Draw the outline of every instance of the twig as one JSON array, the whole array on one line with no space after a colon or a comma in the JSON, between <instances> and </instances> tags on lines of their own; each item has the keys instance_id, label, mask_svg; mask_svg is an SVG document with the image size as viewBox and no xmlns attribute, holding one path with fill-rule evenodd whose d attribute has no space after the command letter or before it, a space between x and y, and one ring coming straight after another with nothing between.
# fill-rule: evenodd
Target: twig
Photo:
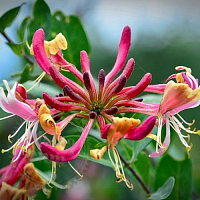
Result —
<instances>
[{"instance_id":1,"label":"twig","mask_svg":"<svg viewBox=\"0 0 200 200\"><path fill-rule=\"evenodd\" d=\"M119 153L120 158L124 164L127 169L129 169L129 170L138 181L141 185L144 190L147 194L148 195L152 194L151 193L150 189L149 189L142 179L140 177L137 172L133 169L133 167L129 165L128 161L126 161Z\"/></svg>"},{"instance_id":2,"label":"twig","mask_svg":"<svg viewBox=\"0 0 200 200\"><path fill-rule=\"evenodd\" d=\"M14 44L15 44L8 36L5 32L0 32L9 43ZM31 58L30 59L28 55L24 53L23 56L32 66L34 63L34 62Z\"/></svg>"}]
</instances>

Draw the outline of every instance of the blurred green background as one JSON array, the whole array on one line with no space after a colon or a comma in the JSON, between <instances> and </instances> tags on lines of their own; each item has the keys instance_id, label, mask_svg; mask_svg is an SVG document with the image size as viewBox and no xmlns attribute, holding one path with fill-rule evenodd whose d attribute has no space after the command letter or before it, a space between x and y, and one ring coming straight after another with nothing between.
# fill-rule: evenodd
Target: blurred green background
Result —
<instances>
[{"instance_id":1,"label":"blurred green background","mask_svg":"<svg viewBox=\"0 0 200 200\"><path fill-rule=\"evenodd\" d=\"M53 12L58 9L62 10L65 14L77 14L81 19L91 45L91 68L92 72L96 77L101 68L105 69L107 73L112 67L115 61L122 29L126 25L130 26L132 31L132 43L128 58L134 57L136 63L134 71L127 84L128 85L136 84L146 72L152 73L153 79L151 84L165 83L166 78L175 72L175 66L182 65L192 68L192 73L196 78L200 78L200 69L199 65L200 61L200 1L196 0L163 1L155 0L150 1L146 0L139 1L123 0L125 1L115 0L96 0L92 1L86 0L76 0L72 1L66 0L48 0L47 2ZM134 184L135 188L133 192L128 190L124 184L115 184L115 175L113 170L89 162L89 164L85 178L81 182L77 182L68 190L59 192L57 199L83 200L90 199L104 200L128 198L131 199L145 199L142 190ZM10 75L21 70L24 65L22 59L13 54L5 42L4 38L0 36L0 46L1 50L0 59L0 65L1 69L0 78L0 83L4 79L10 80ZM6 30L7 34L17 43L16 30L21 21L26 15L30 14L34 1L8 0L0 0L0 16L9 9L23 2L27 3L21 10L19 15L12 26ZM191 139L194 146L191 151L191 159L193 163L193 176L195 180L195 188L200 192L200 161L199 152L200 138L194 135ZM0 123L1 132L0 139L0 147L3 148L7 145L7 132L12 132L11 121L4 121ZM184 111L181 115L188 121L196 120L195 126L200 130L200 121L199 116L200 108L196 108ZM176 135L172 136L179 149L184 152L185 150ZM7 155L1 155L1 167L8 163ZM0 112L0 117L5 116L5 113ZM13 121L15 129L17 123Z\"/></svg>"}]
</instances>

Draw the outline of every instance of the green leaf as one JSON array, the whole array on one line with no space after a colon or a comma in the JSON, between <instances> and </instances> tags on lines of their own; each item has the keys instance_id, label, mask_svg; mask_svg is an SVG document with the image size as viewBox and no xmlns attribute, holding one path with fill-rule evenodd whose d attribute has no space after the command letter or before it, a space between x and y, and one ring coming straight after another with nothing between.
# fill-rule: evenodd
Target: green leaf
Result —
<instances>
[{"instance_id":1,"label":"green leaf","mask_svg":"<svg viewBox=\"0 0 200 200\"><path fill-rule=\"evenodd\" d=\"M22 3L21 5L10 10L3 14L0 18L0 32L3 32L5 28L10 27L14 20L17 16L19 12L22 5L26 3Z\"/></svg>"},{"instance_id":2,"label":"green leaf","mask_svg":"<svg viewBox=\"0 0 200 200\"><path fill-rule=\"evenodd\" d=\"M47 39L50 33L51 27L51 18L52 18L50 9L49 7L44 0L37 0L34 5L33 12L33 18L29 24L28 27L29 32L28 39L28 43L30 44L32 43L32 39L35 31L40 28L43 28L45 32L45 36Z\"/></svg>"},{"instance_id":3,"label":"green leaf","mask_svg":"<svg viewBox=\"0 0 200 200\"><path fill-rule=\"evenodd\" d=\"M29 17L31 16L29 16L25 18L22 22L18 30L17 29L18 36L21 42L22 41L23 43L24 39L25 31L26 31L28 24L29 23L31 18Z\"/></svg>"},{"instance_id":4,"label":"green leaf","mask_svg":"<svg viewBox=\"0 0 200 200\"><path fill-rule=\"evenodd\" d=\"M123 155L125 159L131 162L135 161L137 158L137 157L144 148L146 148L146 147L151 141L152 140L148 138L144 138L144 139L137 141L126 140L124 139L119 142L117 146L118 149L121 154L122 155Z\"/></svg>"},{"instance_id":5,"label":"green leaf","mask_svg":"<svg viewBox=\"0 0 200 200\"><path fill-rule=\"evenodd\" d=\"M17 43L19 44L13 43L6 43L12 50L15 54L19 56L23 55L23 51L24 43Z\"/></svg>"},{"instance_id":6,"label":"green leaf","mask_svg":"<svg viewBox=\"0 0 200 200\"><path fill-rule=\"evenodd\" d=\"M148 199L158 200L162 199L166 199L171 193L173 189L175 181L174 177L170 177L163 185L163 186L158 189L155 193L151 194L151 195Z\"/></svg>"},{"instance_id":7,"label":"green leaf","mask_svg":"<svg viewBox=\"0 0 200 200\"><path fill-rule=\"evenodd\" d=\"M186 156L186 159L182 161L177 161L168 155L165 155L161 160L156 171L155 185L155 189L157 189L172 175L175 179L175 185L173 190L171 194L168 198L168 200L190 199L190 197L192 186L192 169L191 160L189 160Z\"/></svg>"},{"instance_id":8,"label":"green leaf","mask_svg":"<svg viewBox=\"0 0 200 200\"><path fill-rule=\"evenodd\" d=\"M145 152L141 152L137 158L137 160L132 164L134 169L136 169L139 174L144 182L148 185L149 184L150 176L150 169L151 165L149 157Z\"/></svg>"},{"instance_id":9,"label":"green leaf","mask_svg":"<svg viewBox=\"0 0 200 200\"><path fill-rule=\"evenodd\" d=\"M18 82L22 84L23 83L28 81L32 79L31 75L30 75L33 69L33 68L30 64L26 64L20 76L21 76L19 81Z\"/></svg>"},{"instance_id":10,"label":"green leaf","mask_svg":"<svg viewBox=\"0 0 200 200\"><path fill-rule=\"evenodd\" d=\"M60 32L66 37L68 43L68 47L67 50L63 51L64 57L67 61L73 64L80 70L81 70L80 63L80 51L84 50L88 53L90 53L90 46L87 37L80 20L78 17L73 15L67 16L63 13L60 11L56 11L58 12L55 12L52 18L52 31L51 35L52 39Z\"/></svg>"}]
</instances>

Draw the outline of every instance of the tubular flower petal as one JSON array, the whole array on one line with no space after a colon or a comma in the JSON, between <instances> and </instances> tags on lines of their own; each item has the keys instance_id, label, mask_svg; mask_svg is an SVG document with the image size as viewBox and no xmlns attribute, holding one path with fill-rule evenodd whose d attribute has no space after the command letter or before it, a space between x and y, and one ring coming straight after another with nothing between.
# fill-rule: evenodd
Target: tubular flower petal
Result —
<instances>
[{"instance_id":1,"label":"tubular flower petal","mask_svg":"<svg viewBox=\"0 0 200 200\"><path fill-rule=\"evenodd\" d=\"M71 147L65 150L63 150L61 151L54 147L45 143L41 143L41 150L44 155L49 159L56 162L67 162L75 159L79 154L81 150L87 136L93 124L94 120L95 119L90 119L84 129L81 136L80 137L76 143Z\"/></svg>"},{"instance_id":2,"label":"tubular flower petal","mask_svg":"<svg viewBox=\"0 0 200 200\"><path fill-rule=\"evenodd\" d=\"M154 126L156 121L156 117L155 116L151 116L149 117L139 126L135 128L133 128L126 133L124 137L125 139L134 140L140 140L147 136L152 130Z\"/></svg>"},{"instance_id":3,"label":"tubular flower petal","mask_svg":"<svg viewBox=\"0 0 200 200\"><path fill-rule=\"evenodd\" d=\"M130 43L131 37L131 32L130 27L126 26L127 27L124 27L121 38L119 46L119 49L117 57L115 64L113 68L106 77L105 86L106 88L110 82L115 75L123 68L126 58L127 57L131 42Z\"/></svg>"}]
</instances>

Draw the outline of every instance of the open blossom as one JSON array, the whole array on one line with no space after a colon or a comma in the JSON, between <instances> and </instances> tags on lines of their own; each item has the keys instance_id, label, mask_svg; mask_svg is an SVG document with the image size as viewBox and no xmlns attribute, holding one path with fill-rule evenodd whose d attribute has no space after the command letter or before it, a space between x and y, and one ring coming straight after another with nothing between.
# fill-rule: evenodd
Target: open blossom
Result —
<instances>
[{"instance_id":1,"label":"open blossom","mask_svg":"<svg viewBox=\"0 0 200 200\"><path fill-rule=\"evenodd\" d=\"M60 111L53 109L49 110L45 104L44 104L43 100L38 99L32 100L27 99L26 91L24 87L16 82L10 90L10 88L7 81L5 79L4 83L8 92L7 97L2 87L0 87L0 106L5 112L13 114L12 115L5 117L0 120L2 120L15 115L20 117L24 119L24 122L20 126L15 132L14 134L8 136L8 141L9 139L10 143L12 138L17 135L23 126L26 126L24 134L7 150L2 149L2 153L6 152L16 147L20 147L20 152L14 161L18 159L24 148L27 152L28 147L34 142L40 150L40 146L38 140L41 136L38 139L37 132L39 122L45 132L43 135L47 133L53 135L57 140L61 133L61 132L65 127L68 123L66 119L56 124L52 116Z\"/></svg>"},{"instance_id":2,"label":"open blossom","mask_svg":"<svg viewBox=\"0 0 200 200\"><path fill-rule=\"evenodd\" d=\"M38 64L44 72L34 81L36 83L27 91L29 91L39 83L45 75L46 74L50 75L49 67L50 65L58 69L59 70L69 71L72 73L83 83L83 79L81 74L72 64L68 62L63 58L62 51L67 49L67 42L64 36L60 33L52 40L50 41L45 41L44 38L44 32L42 29L38 29L34 34L32 44L30 48L30 54L35 56L36 59Z\"/></svg>"},{"instance_id":3,"label":"open blossom","mask_svg":"<svg viewBox=\"0 0 200 200\"><path fill-rule=\"evenodd\" d=\"M161 155L166 151L169 146L170 142L170 125L178 135L181 141L186 148L187 152L191 149L192 145L189 145L185 139L185 137L189 139L189 135L184 135L180 132L183 130L188 133L195 134L199 134L199 131L193 131L189 128L185 128L183 124L190 126L192 126L194 122L192 123L187 123L178 113L186 109L195 107L200 104L200 89L198 83L198 79L195 79L191 74L191 69L182 66L178 66L175 70L186 70L186 72L183 72L170 76L167 80L174 78L176 78L177 83L171 80L167 84L163 96L161 103L160 101L159 109L157 114L158 118L157 149L157 151L149 155L152 157L155 157ZM166 127L166 136L163 143L158 150L158 144L161 144L161 131L165 121Z\"/></svg>"},{"instance_id":4,"label":"open blossom","mask_svg":"<svg viewBox=\"0 0 200 200\"><path fill-rule=\"evenodd\" d=\"M178 135L181 141L186 148L187 152L191 149L192 145L189 145L185 139L185 137L189 139L189 135L183 135L181 131L182 130L188 133L193 134L199 134L199 131L189 130L193 123L188 123L180 116L179 112L189 108L194 108L200 104L200 90L197 78L196 80L191 74L191 69L182 66L178 66L175 70L186 70L186 72L182 72L177 74L174 74L167 79L167 81L170 80L165 86L162 99L160 103L156 104L140 102L134 102L129 100L125 102L127 106L135 106L129 109L123 109L123 111L130 112L137 112L146 114L154 116L157 116L158 120L158 129L157 136L151 134L148 136L157 141L156 148L156 152L150 154L150 157L156 157L161 155L168 149L170 142L170 127L173 128ZM161 136L162 127L165 123L166 127L166 135L163 143L162 141ZM157 91L162 91L163 86L159 89L160 86L158 86ZM172 81L173 78L175 78L176 82ZM184 127L185 123L189 128Z\"/></svg>"},{"instance_id":5,"label":"open blossom","mask_svg":"<svg viewBox=\"0 0 200 200\"><path fill-rule=\"evenodd\" d=\"M2 152L5 152L11 149L16 145L18 146L18 145L22 143L22 147L18 157L17 156L15 160L17 160L19 157L26 142L27 147L28 147L32 139L32 137L36 137L36 132L38 125L38 119L36 111L34 109L34 105L28 102L26 94L24 87L20 85L16 82L15 83L11 89L10 88L7 81L5 79L4 82L6 88L8 92L7 97L2 87L0 87L0 106L5 112L13 114L11 116L15 115L20 117L24 119L24 121L14 134L8 136L8 139L11 143L11 138L13 138L25 124L26 128L24 133L12 147L7 150L2 150ZM1 120L6 118L8 117L6 117L1 119Z\"/></svg>"},{"instance_id":6,"label":"open blossom","mask_svg":"<svg viewBox=\"0 0 200 200\"><path fill-rule=\"evenodd\" d=\"M43 99L46 104L57 110L64 112L75 111L65 119L68 123L73 119L78 117L84 118L88 118L88 122L85 127L78 141L72 146L67 149L60 149L55 146L43 142L40 145L41 150L46 157L55 162L68 162L76 158L80 152L83 145L92 126L97 119L101 132L101 137L110 140L108 139L114 137L116 141L103 150L112 149L114 154L117 155L115 146L119 140L125 136L127 139L136 140L140 140L149 134L155 123L155 117L151 117L138 127L140 120L131 119L132 121L130 127L126 128L123 132L117 131L110 134L111 130L116 126L114 115L121 109L129 108L123 103L129 99L133 99L145 90L150 91L156 90L158 94L164 88L158 90L153 86L149 86L151 79L151 74L149 73L145 74L139 83L125 91L123 89L134 68L134 59L129 59L122 73L113 82L112 80L120 71L123 67L129 51L131 31L129 27L125 27L123 31L119 46L119 50L115 64L112 70L106 75L103 69L99 70L98 81L98 91L90 71L90 62L87 54L85 51L81 51L81 64L83 73L79 72L77 73L73 70L69 68L68 70L76 75L83 83L85 88L79 85L61 74L58 69L54 66L55 64L50 61L45 52L44 43L44 33L42 29L40 29L34 34L33 43L33 49L36 60L42 69L48 69L48 72L58 86L59 85L63 89L64 95L56 98L52 97L47 93L43 93ZM114 165L117 177L121 176L121 172L118 173L118 160L115 160L116 164ZM128 187L132 188L125 177L120 179L126 182ZM64 64L63 57L60 65ZM125 127L125 123L123 123L123 127ZM119 119L123 121L125 119Z\"/></svg>"},{"instance_id":7,"label":"open blossom","mask_svg":"<svg viewBox=\"0 0 200 200\"><path fill-rule=\"evenodd\" d=\"M141 123L139 119L130 118L122 117L124 118L113 117L112 120L113 120L112 124L108 124L104 126L101 130L101 137L105 139L107 139L108 145L103 147L99 149L90 150L90 154L94 159L99 160L102 158L106 151L108 151L108 155L116 173L116 177L118 178L118 182L124 181L129 188L133 190L133 185L126 179L119 154L116 148L117 143L123 138L131 140L136 140L134 141L140 140L147 136L150 133L154 126L156 120L154 116L150 116L139 126L137 126ZM112 150L114 158L114 162L111 155L110 150Z\"/></svg>"}]
</instances>

